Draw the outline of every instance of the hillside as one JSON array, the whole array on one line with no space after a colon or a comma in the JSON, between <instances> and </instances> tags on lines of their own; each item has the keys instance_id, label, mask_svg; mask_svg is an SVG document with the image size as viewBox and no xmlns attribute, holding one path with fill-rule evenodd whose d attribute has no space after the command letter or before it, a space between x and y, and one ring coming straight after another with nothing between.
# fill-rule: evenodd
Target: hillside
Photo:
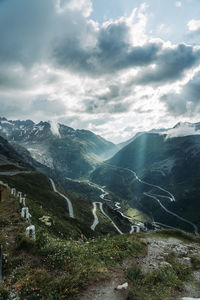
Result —
<instances>
[{"instance_id":1,"label":"hillside","mask_svg":"<svg viewBox=\"0 0 200 300\"><path fill-rule=\"evenodd\" d=\"M180 231L164 231L148 234L142 234L110 236L88 239L83 236L79 238L60 236L60 233L52 228L58 222L51 218L51 226L47 225L38 219L37 210L31 199L27 197L27 201L32 217L31 223L36 225L36 239L25 237L25 231L28 224L20 216L21 206L17 197L11 195L10 187L4 188L2 202L0 202L0 241L3 251L3 283L0 288L0 299L5 300L16 298L20 300L47 299L83 299L103 299L116 300L135 299L142 300L148 298L152 300L171 299L180 299L184 296L199 297L200 242L198 238ZM120 290L120 285L126 284L126 290ZM4 186L1 181L0 186ZM45 209L43 213L48 213Z\"/></svg>"},{"instance_id":2,"label":"hillside","mask_svg":"<svg viewBox=\"0 0 200 300\"><path fill-rule=\"evenodd\" d=\"M200 192L199 188L200 172L200 136L189 136L166 139L164 135L152 134L143 134L121 150L109 160L103 164L92 173L91 179L99 184L106 185L108 189L125 199L134 207L137 207L153 217L155 221L176 227L182 228L191 231L193 230L191 225L175 217L164 211L159 202L159 201L169 210L176 213L200 226L200 218L198 213L200 206L199 198ZM166 193L152 185L158 186L170 192L166 194ZM175 197L176 202L170 200L169 193ZM135 171L140 180L134 175Z\"/></svg>"},{"instance_id":3,"label":"hillside","mask_svg":"<svg viewBox=\"0 0 200 300\"><path fill-rule=\"evenodd\" d=\"M115 266L125 258L140 255L144 250L144 244L139 241L133 240L131 236L118 236L106 238L100 238L88 240L86 236L90 236L90 231L85 224L83 228L81 223L68 218L65 212L65 203L50 191L42 192L36 185L37 190L31 190L37 195L35 200L30 194L30 182L26 178L27 189L29 193L26 197L26 203L32 215L31 222L36 228L36 239L30 239L25 237L25 228L30 225L24 221L20 216L21 206L17 197L11 195L10 187L4 189L2 202L0 202L0 242L3 248L3 273L4 281L3 285L0 289L0 300L8 299L8 294L18 295L19 299L74 299L78 292L91 281L108 277L113 266ZM41 221L41 216L48 216L48 223ZM40 176L39 180L45 188L45 182ZM41 202L42 197L46 196L47 202ZM89 221L87 215L85 215L85 222ZM17 188L23 189L19 182ZM9 181L9 186L13 185L13 181Z\"/></svg>"},{"instance_id":4,"label":"hillside","mask_svg":"<svg viewBox=\"0 0 200 300\"><path fill-rule=\"evenodd\" d=\"M23 157L17 152L14 149L8 142L7 140L0 136L0 162L1 170L7 170L8 165L10 167L8 168L22 169L31 168L31 167L28 163L24 161Z\"/></svg>"},{"instance_id":5,"label":"hillside","mask_svg":"<svg viewBox=\"0 0 200 300\"><path fill-rule=\"evenodd\" d=\"M94 220L93 209L93 201L98 201L102 192L100 193L99 187L91 187L89 183L85 183L77 182L78 185L70 189L63 178L55 175L53 171L32 159L29 153L20 146L20 155L5 139L1 138L1 142L0 153L1 157L0 172L0 179L8 183L9 185L27 195L28 198L31 199L31 205L37 220L47 214L52 220L52 225L50 229L58 235L59 231L62 236L71 237L79 237L82 235L88 236L104 235L108 233L112 234L116 234L116 230L108 219L100 213L99 218L99 223L94 232L90 228ZM120 227L125 228L126 233L130 231L130 223L125 219L112 210L112 209L108 204L104 203L103 207L108 214L112 216ZM69 205L71 205L73 212L72 218L70 218ZM85 186L87 193L81 193L81 186ZM54 181L45 175L45 174L52 175Z\"/></svg>"}]
</instances>

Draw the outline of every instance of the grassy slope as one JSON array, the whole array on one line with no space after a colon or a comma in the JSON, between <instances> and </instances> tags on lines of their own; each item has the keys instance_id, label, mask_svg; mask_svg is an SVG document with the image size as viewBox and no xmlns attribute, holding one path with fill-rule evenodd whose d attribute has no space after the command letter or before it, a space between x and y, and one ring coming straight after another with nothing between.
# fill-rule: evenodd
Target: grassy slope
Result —
<instances>
[{"instance_id":1,"label":"grassy slope","mask_svg":"<svg viewBox=\"0 0 200 300\"><path fill-rule=\"evenodd\" d=\"M59 234L60 231L64 236L69 237L69 236L76 237L80 236L81 233L88 236L93 235L86 223L82 223L81 221L71 219L68 215L68 209L66 201L61 197L55 193L53 191L49 181L47 177L37 172L34 172L30 174L21 174L14 176L0 176L0 179L4 181L4 182L8 182L9 186L13 187L27 195L28 198L27 203L33 216L33 222L40 225L40 221L37 220L44 215L49 215L52 219L56 225L52 225L49 229L52 233Z\"/></svg>"},{"instance_id":2,"label":"grassy slope","mask_svg":"<svg viewBox=\"0 0 200 300\"><path fill-rule=\"evenodd\" d=\"M71 239L60 238L56 231L47 227L41 223L37 222L38 215L36 215L38 207L31 206L31 199L29 198L28 203L33 216L32 221L36 226L36 240L26 239L24 233L27 225L20 217L20 205L17 198L12 198L8 189L3 192L4 200L0 205L0 239L6 259L4 259L3 268L4 282L2 288L0 288L0 298L4 300L8 296L7 291L11 289L15 291L21 299L74 299L80 290L91 281L109 276L110 268L120 264L124 258L137 256L144 251L145 245L141 242L132 236L119 236L98 238L89 240L86 242L81 241L77 242ZM42 214L47 213L43 205Z\"/></svg>"}]
</instances>

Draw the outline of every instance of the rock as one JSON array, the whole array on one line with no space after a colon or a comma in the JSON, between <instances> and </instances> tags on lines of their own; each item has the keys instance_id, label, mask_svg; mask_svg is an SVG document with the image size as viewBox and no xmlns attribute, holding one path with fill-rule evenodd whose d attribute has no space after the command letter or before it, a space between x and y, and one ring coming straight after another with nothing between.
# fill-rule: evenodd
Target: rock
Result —
<instances>
[{"instance_id":1,"label":"rock","mask_svg":"<svg viewBox=\"0 0 200 300\"><path fill-rule=\"evenodd\" d=\"M200 271L194 271L193 273L195 280L200 281Z\"/></svg>"},{"instance_id":2,"label":"rock","mask_svg":"<svg viewBox=\"0 0 200 300\"><path fill-rule=\"evenodd\" d=\"M121 290L129 288L128 287L128 283L127 282L121 285L118 285L116 289L117 290Z\"/></svg>"},{"instance_id":3,"label":"rock","mask_svg":"<svg viewBox=\"0 0 200 300\"><path fill-rule=\"evenodd\" d=\"M181 257L181 262L186 265L189 266L191 266L191 258L189 257L183 257L182 259Z\"/></svg>"},{"instance_id":4,"label":"rock","mask_svg":"<svg viewBox=\"0 0 200 300\"><path fill-rule=\"evenodd\" d=\"M158 255L157 260L164 260L164 257L160 256L159 257Z\"/></svg>"},{"instance_id":5,"label":"rock","mask_svg":"<svg viewBox=\"0 0 200 300\"><path fill-rule=\"evenodd\" d=\"M182 300L200 300L200 298L195 298L186 297L182 298Z\"/></svg>"},{"instance_id":6,"label":"rock","mask_svg":"<svg viewBox=\"0 0 200 300\"><path fill-rule=\"evenodd\" d=\"M162 262L160 262L160 266L162 267L169 266L171 267L171 264L167 263L169 262L164 261Z\"/></svg>"}]
</instances>

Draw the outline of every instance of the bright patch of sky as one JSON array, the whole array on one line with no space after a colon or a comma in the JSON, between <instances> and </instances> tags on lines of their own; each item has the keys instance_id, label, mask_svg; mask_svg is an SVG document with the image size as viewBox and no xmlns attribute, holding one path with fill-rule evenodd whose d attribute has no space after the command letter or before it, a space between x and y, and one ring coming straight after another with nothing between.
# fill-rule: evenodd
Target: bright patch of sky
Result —
<instances>
[{"instance_id":1,"label":"bright patch of sky","mask_svg":"<svg viewBox=\"0 0 200 300\"><path fill-rule=\"evenodd\" d=\"M148 23L147 30L148 34L165 39L168 39L173 42L191 42L190 38L187 34L187 23L192 19L200 19L200 0L185 0L181 1L169 0L165 1L157 0L147 0L143 2L145 2L148 7L147 13L148 15ZM93 0L93 11L91 16L96 20L101 23L106 20L119 18L121 16L127 16L136 8L140 7L141 3L144 3L140 0L108 0Z\"/></svg>"}]
</instances>

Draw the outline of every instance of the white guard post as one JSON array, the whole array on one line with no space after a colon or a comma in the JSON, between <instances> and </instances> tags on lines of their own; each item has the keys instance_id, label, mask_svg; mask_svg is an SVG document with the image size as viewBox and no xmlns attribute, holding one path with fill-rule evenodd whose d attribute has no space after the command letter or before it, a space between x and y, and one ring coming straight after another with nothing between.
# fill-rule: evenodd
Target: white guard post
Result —
<instances>
[{"instance_id":1,"label":"white guard post","mask_svg":"<svg viewBox=\"0 0 200 300\"><path fill-rule=\"evenodd\" d=\"M25 206L25 197L20 197L20 204L24 204L22 205Z\"/></svg>"},{"instance_id":2,"label":"white guard post","mask_svg":"<svg viewBox=\"0 0 200 300\"><path fill-rule=\"evenodd\" d=\"M17 197L20 197L21 199L22 193L23 192L18 192L17 195Z\"/></svg>"},{"instance_id":3,"label":"white guard post","mask_svg":"<svg viewBox=\"0 0 200 300\"><path fill-rule=\"evenodd\" d=\"M22 218L29 219L29 214L30 216L29 211L28 207L23 207L21 211L21 216Z\"/></svg>"},{"instance_id":4,"label":"white guard post","mask_svg":"<svg viewBox=\"0 0 200 300\"><path fill-rule=\"evenodd\" d=\"M134 226L133 228L133 232L139 233L140 231L140 227L138 226Z\"/></svg>"},{"instance_id":5,"label":"white guard post","mask_svg":"<svg viewBox=\"0 0 200 300\"><path fill-rule=\"evenodd\" d=\"M11 189L11 194L14 196L16 196L16 189L14 188Z\"/></svg>"},{"instance_id":6,"label":"white guard post","mask_svg":"<svg viewBox=\"0 0 200 300\"><path fill-rule=\"evenodd\" d=\"M30 225L30 226L26 228L26 237L35 239L36 236L35 231L35 226L34 225Z\"/></svg>"}]
</instances>

